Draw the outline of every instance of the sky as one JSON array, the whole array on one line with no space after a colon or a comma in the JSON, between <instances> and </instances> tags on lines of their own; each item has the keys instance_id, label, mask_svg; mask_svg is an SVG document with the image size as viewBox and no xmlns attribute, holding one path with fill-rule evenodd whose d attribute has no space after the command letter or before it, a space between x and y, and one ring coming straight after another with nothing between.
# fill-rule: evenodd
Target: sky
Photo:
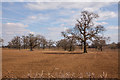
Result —
<instances>
[{"instance_id":1,"label":"sky","mask_svg":"<svg viewBox=\"0 0 120 80\"><path fill-rule=\"evenodd\" d=\"M116 2L2 2L2 36L4 40L5 45L6 44L15 36L19 36L26 35L30 33L32 33L36 35L39 34L44 36L48 39L51 39L55 41L62 39L61 32L66 30L69 28L73 28L77 22L76 19L79 19L81 11L88 10L86 11L97 13L99 16L100 17L93 22L97 25L102 25L104 26L106 30L104 34L107 37L111 37L110 42L118 42L118 3ZM1 11L0 13L1 15Z\"/></svg>"}]
</instances>

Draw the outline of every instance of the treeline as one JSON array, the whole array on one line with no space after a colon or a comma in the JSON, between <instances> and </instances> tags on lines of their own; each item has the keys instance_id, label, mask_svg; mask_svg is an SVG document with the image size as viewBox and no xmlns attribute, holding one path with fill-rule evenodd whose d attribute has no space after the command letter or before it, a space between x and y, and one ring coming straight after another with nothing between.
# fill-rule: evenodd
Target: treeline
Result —
<instances>
[{"instance_id":1,"label":"treeline","mask_svg":"<svg viewBox=\"0 0 120 80\"><path fill-rule=\"evenodd\" d=\"M7 46L3 46L3 48L5 47L7 48L20 49L18 50L23 49L30 49L31 52L34 48L38 49L42 49L49 48L49 49L53 48L60 49L58 48L62 49L61 48L66 51L73 51L77 48L81 49L81 51L84 47L84 46L83 42L80 41L74 38L67 38L59 40L60 41L47 40L44 36L40 35L36 35L36 36L33 34L28 34L30 35L19 37L20 36L15 36L10 42L9 41ZM93 48L97 49L101 51L102 51L104 46L105 47L112 49L116 49L120 48L120 42L116 43L114 43L114 42L110 44L106 44L106 39L104 40L94 40L91 44L87 44L87 48ZM5 41L3 39L2 38L1 42Z\"/></svg>"},{"instance_id":2,"label":"treeline","mask_svg":"<svg viewBox=\"0 0 120 80\"><path fill-rule=\"evenodd\" d=\"M120 42L116 43L114 42L112 43L107 45L108 48L113 49L120 49Z\"/></svg>"},{"instance_id":3,"label":"treeline","mask_svg":"<svg viewBox=\"0 0 120 80\"><path fill-rule=\"evenodd\" d=\"M3 46L3 44L4 40L2 39L0 39L0 43L1 43L3 48L17 49L21 50L19 49L30 49L28 50L33 51L34 48L39 49L47 49L45 48L50 49L52 48L57 49L63 49L65 51L73 51L77 48L78 50L78 48L82 50L84 47L84 46L83 42L80 41L74 38L68 38L62 39L58 41L47 40L44 36L40 35L36 35L36 36L32 34L28 34L30 35L19 37L20 36L15 36L10 42L9 41L7 46ZM102 48L116 49L120 48L120 42L116 43L114 43L114 42L110 44L106 44L106 40L95 40L90 44L85 45L88 47L86 48L96 48L94 49L102 51L104 49Z\"/></svg>"},{"instance_id":4,"label":"treeline","mask_svg":"<svg viewBox=\"0 0 120 80\"><path fill-rule=\"evenodd\" d=\"M40 35L36 35L36 36L33 34L28 34L30 35L20 37L18 36L14 37L9 43L8 41L8 46L6 47L10 48L23 49L30 49L31 52L33 49L34 48L38 48L38 49L42 48L42 49L54 47L54 41L50 40L47 40L44 36Z\"/></svg>"},{"instance_id":5,"label":"treeline","mask_svg":"<svg viewBox=\"0 0 120 80\"><path fill-rule=\"evenodd\" d=\"M83 46L80 44L82 43L77 40L72 38L64 39L58 40L60 41L47 40L44 36L40 35L36 35L36 36L33 34L28 34L30 35L19 37L21 36L16 36L9 42L8 43L7 47L6 45L7 48L20 49L18 50L23 49L30 49L31 52L34 48L38 49L42 49L49 48L49 49L54 48L61 49L61 48L66 51L74 51L76 46Z\"/></svg>"}]
</instances>

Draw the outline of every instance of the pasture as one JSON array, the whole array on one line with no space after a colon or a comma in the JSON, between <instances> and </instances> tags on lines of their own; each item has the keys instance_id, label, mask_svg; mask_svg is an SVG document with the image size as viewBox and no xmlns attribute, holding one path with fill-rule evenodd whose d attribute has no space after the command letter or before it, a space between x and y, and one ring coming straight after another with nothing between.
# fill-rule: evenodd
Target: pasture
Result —
<instances>
[{"instance_id":1,"label":"pasture","mask_svg":"<svg viewBox=\"0 0 120 80\"><path fill-rule=\"evenodd\" d=\"M21 78L36 77L38 78L42 76L43 77L64 77L70 77L68 76L77 77L75 78L80 77L87 78L89 75L90 72L95 78L102 76L100 75L105 75L109 78L117 78L118 76L118 52L117 50L113 50L107 49L102 52L101 51L97 51L92 49L88 49L88 53L84 54L81 50L78 50L71 52L59 50L48 50L50 49L42 50L43 49L39 50L37 49L33 51L25 50L23 49L19 51L20 50L14 49L7 49L7 48L2 50L2 77L13 78Z\"/></svg>"}]
</instances>

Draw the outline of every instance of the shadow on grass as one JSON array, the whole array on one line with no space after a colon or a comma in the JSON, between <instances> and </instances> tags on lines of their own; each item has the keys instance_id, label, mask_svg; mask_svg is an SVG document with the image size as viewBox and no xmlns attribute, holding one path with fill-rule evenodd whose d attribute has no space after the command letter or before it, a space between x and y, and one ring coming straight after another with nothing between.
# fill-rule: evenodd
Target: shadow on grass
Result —
<instances>
[{"instance_id":1,"label":"shadow on grass","mask_svg":"<svg viewBox=\"0 0 120 80\"><path fill-rule=\"evenodd\" d=\"M73 52L69 53L58 53L50 52L52 53L48 52L50 53L43 53L46 54L84 54L83 52L77 53L73 53L75 52L71 53Z\"/></svg>"}]
</instances>

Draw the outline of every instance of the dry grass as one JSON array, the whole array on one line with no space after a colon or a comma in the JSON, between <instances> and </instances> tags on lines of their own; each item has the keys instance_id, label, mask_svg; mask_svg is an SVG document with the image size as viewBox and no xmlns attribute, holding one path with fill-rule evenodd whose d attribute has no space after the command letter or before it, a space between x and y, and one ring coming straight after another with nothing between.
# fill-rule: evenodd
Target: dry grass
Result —
<instances>
[{"instance_id":1,"label":"dry grass","mask_svg":"<svg viewBox=\"0 0 120 80\"><path fill-rule=\"evenodd\" d=\"M41 76L44 77L62 77L60 78L69 77L77 77L86 78L92 76L96 77L105 76L109 78L117 78L118 72L118 51L116 50L106 50L102 52L101 52L94 50L89 50L87 54L77 54L82 52L78 52L78 50L73 52L62 51L56 50L57 51L43 50L36 50L32 51L26 50L21 50L7 49L3 49L2 57L3 63L2 67L3 77L13 77L22 78L35 77L40 78ZM69 53L74 53L72 54L67 54ZM64 52L66 54L63 54ZM60 54L61 52L62 54Z\"/></svg>"}]
</instances>

